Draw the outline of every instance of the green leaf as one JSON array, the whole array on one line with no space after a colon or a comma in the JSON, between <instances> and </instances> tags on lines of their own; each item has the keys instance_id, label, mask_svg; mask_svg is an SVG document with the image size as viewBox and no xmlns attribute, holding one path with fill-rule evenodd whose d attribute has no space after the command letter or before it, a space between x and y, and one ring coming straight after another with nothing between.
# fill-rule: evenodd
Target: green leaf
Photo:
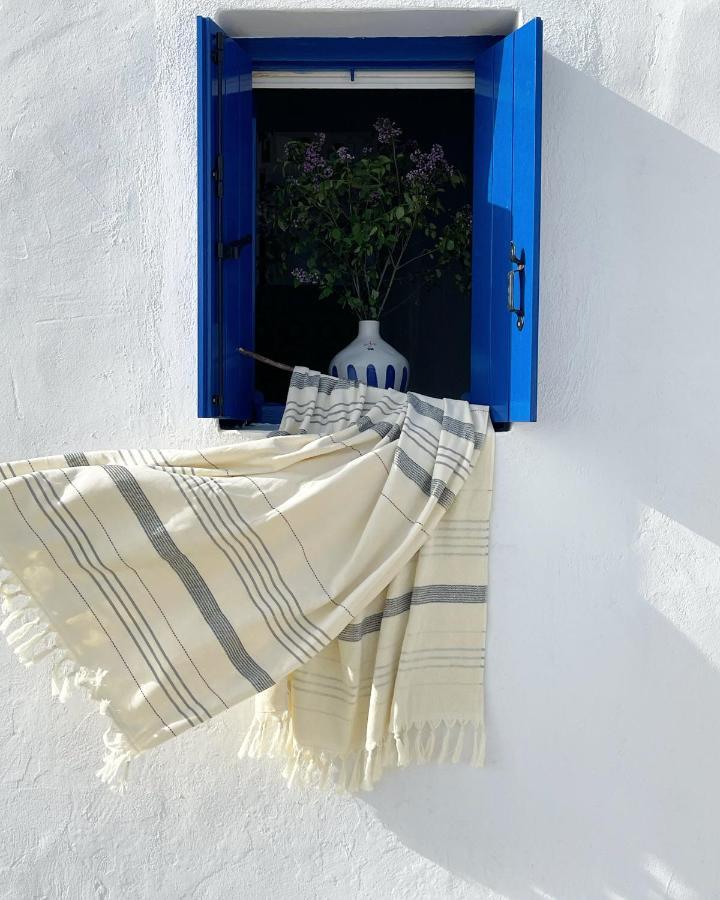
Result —
<instances>
[{"instance_id":1,"label":"green leaf","mask_svg":"<svg viewBox=\"0 0 720 900\"><path fill-rule=\"evenodd\" d=\"M379 304L379 275L391 252L395 259L410 238L413 246L406 256L421 256L415 274L429 283L449 265L458 266L467 284L471 266L469 213L460 213L454 194L444 193L452 221L446 224L441 201L443 190L464 182L458 172L436 177L422 191L403 180L398 191L396 164L401 180L414 166L406 147L398 143L392 155L380 146L348 165L338 166L331 147L323 150L333 168L332 176L317 182L314 175L302 171L309 140L286 141L286 154L270 162L270 177L260 194L258 223L271 269L279 259L286 258L280 278L296 263L317 272L322 282L316 289L340 305L353 308L360 316ZM367 293L358 298L356 284L367 280ZM453 269L453 280L459 272Z\"/></svg>"}]
</instances>

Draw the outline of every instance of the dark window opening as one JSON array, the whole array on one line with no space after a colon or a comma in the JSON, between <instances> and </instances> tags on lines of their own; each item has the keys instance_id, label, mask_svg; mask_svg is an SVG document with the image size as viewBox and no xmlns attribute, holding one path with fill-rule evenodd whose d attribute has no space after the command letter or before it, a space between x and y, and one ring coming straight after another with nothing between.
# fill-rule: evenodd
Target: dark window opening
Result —
<instances>
[{"instance_id":1,"label":"dark window opening","mask_svg":"<svg viewBox=\"0 0 720 900\"><path fill-rule=\"evenodd\" d=\"M473 91L458 90L355 90L269 89L254 92L257 136L257 193L259 199L277 170L275 164L287 139L311 137L315 132L325 132L328 143L358 150L372 141L372 123L380 116L388 116L402 127L404 134L428 148L435 142L443 145L447 159L465 176L465 183L448 202L453 208L472 201ZM460 397L470 389L470 293L459 291L449 273L430 287L420 283L394 296L389 305L393 310L381 319L381 335L409 359L411 370L409 390L433 396ZM326 373L331 357L357 335L357 317L330 298L319 300L314 286L294 287L289 273L271 275L262 235L258 233L255 308L255 349L264 356L293 365L300 364ZM259 363L256 367L256 388L264 403L284 403L287 387L287 374Z\"/></svg>"}]
</instances>

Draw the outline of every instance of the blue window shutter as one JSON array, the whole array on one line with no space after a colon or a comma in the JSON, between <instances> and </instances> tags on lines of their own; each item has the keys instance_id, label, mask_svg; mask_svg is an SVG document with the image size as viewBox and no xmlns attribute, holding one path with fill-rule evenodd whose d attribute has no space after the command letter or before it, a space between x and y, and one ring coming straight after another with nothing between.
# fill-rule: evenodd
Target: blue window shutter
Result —
<instances>
[{"instance_id":1,"label":"blue window shutter","mask_svg":"<svg viewBox=\"0 0 720 900\"><path fill-rule=\"evenodd\" d=\"M209 19L197 18L198 154L198 412L200 417L218 417L242 420L251 419L253 403L253 370L251 361L237 352L238 345L252 348L254 327L254 192L255 142L250 59L234 40L228 37Z\"/></svg>"},{"instance_id":2,"label":"blue window shutter","mask_svg":"<svg viewBox=\"0 0 720 900\"><path fill-rule=\"evenodd\" d=\"M538 331L542 22L537 18L476 56L473 267L471 379L471 400L490 405L493 422L535 421L537 401L537 341ZM508 310L508 277L511 241L525 269L514 277L514 302L523 312L523 330L517 328L518 317Z\"/></svg>"}]
</instances>

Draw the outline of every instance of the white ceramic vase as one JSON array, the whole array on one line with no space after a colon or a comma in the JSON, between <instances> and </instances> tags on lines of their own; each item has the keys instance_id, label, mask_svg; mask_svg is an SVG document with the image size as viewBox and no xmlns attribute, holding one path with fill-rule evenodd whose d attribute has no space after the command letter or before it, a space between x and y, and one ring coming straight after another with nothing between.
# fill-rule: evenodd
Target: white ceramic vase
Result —
<instances>
[{"instance_id":1,"label":"white ceramic vase","mask_svg":"<svg viewBox=\"0 0 720 900\"><path fill-rule=\"evenodd\" d=\"M358 380L371 386L407 391L409 376L409 366L406 358L381 338L378 320L362 320L359 324L358 336L332 359L330 365L330 375L351 380Z\"/></svg>"}]
</instances>

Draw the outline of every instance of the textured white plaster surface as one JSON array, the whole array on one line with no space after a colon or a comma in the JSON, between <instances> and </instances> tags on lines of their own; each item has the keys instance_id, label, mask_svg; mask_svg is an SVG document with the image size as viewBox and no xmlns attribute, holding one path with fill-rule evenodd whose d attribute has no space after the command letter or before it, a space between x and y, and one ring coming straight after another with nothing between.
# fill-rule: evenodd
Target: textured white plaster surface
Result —
<instances>
[{"instance_id":1,"label":"textured white plaster surface","mask_svg":"<svg viewBox=\"0 0 720 900\"><path fill-rule=\"evenodd\" d=\"M720 896L720 728L720 591L718 275L715 259L720 241L720 9L716 0L538 0L524 12L544 16L546 33L540 422L499 437L492 553L488 694L489 760L485 771L438 769L399 772L370 795L349 799L288 792L274 767L234 759L245 717L238 711L151 754L135 766L130 794L118 799L94 780L102 723L79 698L60 708L51 702L46 671L25 671L0 647L0 893L11 898L507 898L711 900ZM194 13L214 14L216 5L188 0L8 0L0 36L0 292L0 457L5 459L70 449L216 442L214 427L195 420L195 156Z\"/></svg>"}]
</instances>

